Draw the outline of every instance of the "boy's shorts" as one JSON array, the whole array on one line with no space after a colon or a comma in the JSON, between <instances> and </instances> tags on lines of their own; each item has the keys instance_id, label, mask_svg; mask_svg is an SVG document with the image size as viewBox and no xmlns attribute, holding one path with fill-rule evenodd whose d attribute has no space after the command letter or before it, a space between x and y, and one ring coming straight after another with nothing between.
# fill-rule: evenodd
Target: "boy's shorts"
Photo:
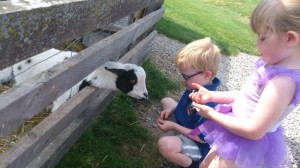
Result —
<instances>
[{"instance_id":1,"label":"boy's shorts","mask_svg":"<svg viewBox=\"0 0 300 168\"><path fill-rule=\"evenodd\" d=\"M178 134L177 136L181 139L182 143L181 150L181 152L191 158L192 160L197 162L198 161L202 158L202 156L200 152L200 150L196 143L193 140L182 134Z\"/></svg>"}]
</instances>

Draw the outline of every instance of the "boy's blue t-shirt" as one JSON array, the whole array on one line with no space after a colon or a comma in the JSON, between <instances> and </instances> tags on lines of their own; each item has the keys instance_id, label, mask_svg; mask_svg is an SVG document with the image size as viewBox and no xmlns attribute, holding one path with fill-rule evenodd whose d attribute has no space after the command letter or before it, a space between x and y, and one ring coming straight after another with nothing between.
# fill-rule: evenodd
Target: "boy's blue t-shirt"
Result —
<instances>
[{"instance_id":1,"label":"boy's blue t-shirt","mask_svg":"<svg viewBox=\"0 0 300 168\"><path fill-rule=\"evenodd\" d=\"M192 90L185 90L179 102L178 103L174 112L174 115L177 123L182 126L188 128L193 129L206 121L206 119L201 116L194 110L190 116L188 113L188 107L191 105L192 101L189 97L189 94L193 91ZM207 144L200 143L195 141L199 148L203 157L200 161L206 156L210 149L209 145L206 143ZM218 78L214 78L212 84L207 86L203 86L208 90L215 91L220 84L220 80ZM218 104L210 102L205 105L207 105L211 107L214 107ZM202 133L201 135L200 133L199 138L204 141L204 137Z\"/></svg>"}]
</instances>

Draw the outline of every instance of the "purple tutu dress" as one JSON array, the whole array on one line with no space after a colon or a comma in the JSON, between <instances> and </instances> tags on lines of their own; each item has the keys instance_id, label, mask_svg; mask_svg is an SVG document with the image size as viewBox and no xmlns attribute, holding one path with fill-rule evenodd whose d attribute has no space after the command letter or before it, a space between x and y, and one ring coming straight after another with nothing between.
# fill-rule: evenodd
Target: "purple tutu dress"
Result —
<instances>
[{"instance_id":1,"label":"purple tutu dress","mask_svg":"<svg viewBox=\"0 0 300 168\"><path fill-rule=\"evenodd\" d=\"M276 76L288 76L295 80L297 89L291 104L289 105L280 118L262 138L258 140L252 140L244 138L230 132L226 129L211 120L208 120L203 124L193 130L190 134L194 135L199 133L199 129L205 135L205 139L221 158L228 160L234 161L237 166L241 168L257 168L255 167L272 168L289 167L290 162L289 160L286 142L281 125L284 118L300 103L300 70L293 70L278 66L266 66L261 59L256 62L256 73L248 78L235 100L234 103L228 106L218 105L215 110L230 115L238 117L249 117L253 112L259 100L262 86L269 80Z\"/></svg>"}]
</instances>

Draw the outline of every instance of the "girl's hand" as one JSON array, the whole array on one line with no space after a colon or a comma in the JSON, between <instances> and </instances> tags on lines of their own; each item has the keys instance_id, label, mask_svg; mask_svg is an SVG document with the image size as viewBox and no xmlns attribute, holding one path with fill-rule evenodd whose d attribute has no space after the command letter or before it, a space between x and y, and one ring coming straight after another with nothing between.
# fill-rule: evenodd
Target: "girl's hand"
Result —
<instances>
[{"instance_id":1,"label":"girl's hand","mask_svg":"<svg viewBox=\"0 0 300 168\"><path fill-rule=\"evenodd\" d=\"M173 109L171 108L169 109L164 109L164 110L160 112L160 118L161 120L165 120L169 119L169 118L171 115L173 111Z\"/></svg>"},{"instance_id":2,"label":"girl's hand","mask_svg":"<svg viewBox=\"0 0 300 168\"><path fill-rule=\"evenodd\" d=\"M212 112L213 113L215 112L214 109L208 106L195 103L194 101L192 104L193 106L199 114L201 116L208 119L211 119Z\"/></svg>"},{"instance_id":3,"label":"girl's hand","mask_svg":"<svg viewBox=\"0 0 300 168\"><path fill-rule=\"evenodd\" d=\"M193 86L199 90L196 92L191 93L189 96L189 98L193 100L195 102L201 104L205 104L211 101L212 101L213 97L211 92L205 88L198 84L194 83L192 83Z\"/></svg>"},{"instance_id":4,"label":"girl's hand","mask_svg":"<svg viewBox=\"0 0 300 168\"><path fill-rule=\"evenodd\" d=\"M157 123L158 127L162 130L160 131L166 132L174 129L175 125L175 123L171 121L159 119L158 118Z\"/></svg>"}]
</instances>

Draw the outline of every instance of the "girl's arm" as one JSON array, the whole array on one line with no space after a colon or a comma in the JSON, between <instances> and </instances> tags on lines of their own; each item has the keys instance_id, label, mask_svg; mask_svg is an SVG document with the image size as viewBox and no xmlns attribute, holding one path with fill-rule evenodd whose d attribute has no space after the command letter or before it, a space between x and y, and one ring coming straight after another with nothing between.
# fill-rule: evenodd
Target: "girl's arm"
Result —
<instances>
[{"instance_id":1,"label":"girl's arm","mask_svg":"<svg viewBox=\"0 0 300 168\"><path fill-rule=\"evenodd\" d=\"M273 125L280 117L286 108L291 102L296 90L296 85L294 81L289 77L275 77L269 81L264 88L260 98L257 106L252 116L249 118L236 117L227 115L214 111L213 109L206 106L193 103L194 106L200 114L203 117L211 119L215 121L230 131L238 135L246 138L255 140L259 139L267 133Z\"/></svg>"},{"instance_id":2,"label":"girl's arm","mask_svg":"<svg viewBox=\"0 0 300 168\"><path fill-rule=\"evenodd\" d=\"M220 104L228 104L234 102L236 96L238 92L239 91L209 91L212 92L212 100L210 101Z\"/></svg>"},{"instance_id":3,"label":"girl's arm","mask_svg":"<svg viewBox=\"0 0 300 168\"><path fill-rule=\"evenodd\" d=\"M196 92L191 93L189 96L192 100L196 102L196 103L205 104L209 102L212 102L220 104L228 104L234 102L235 98L238 93L238 91L210 91L203 87L198 84L194 83L192 85L199 90Z\"/></svg>"}]
</instances>

